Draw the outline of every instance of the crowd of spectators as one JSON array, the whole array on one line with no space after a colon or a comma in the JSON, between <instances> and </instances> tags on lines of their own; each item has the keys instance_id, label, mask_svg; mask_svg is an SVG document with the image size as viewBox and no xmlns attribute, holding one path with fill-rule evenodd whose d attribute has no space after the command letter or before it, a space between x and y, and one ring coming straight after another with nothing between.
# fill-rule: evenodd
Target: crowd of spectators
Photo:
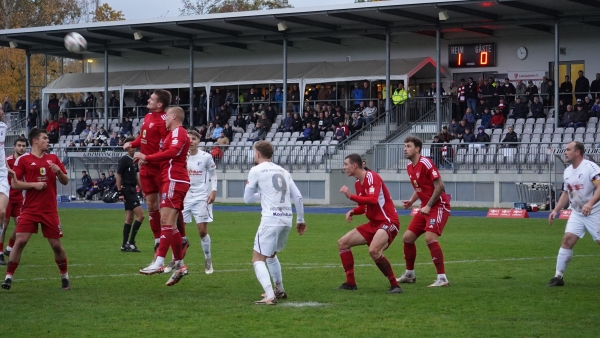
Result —
<instances>
[{"instance_id":1,"label":"crowd of spectators","mask_svg":"<svg viewBox=\"0 0 600 338\"><path fill-rule=\"evenodd\" d=\"M116 178L113 170L110 170L108 178L104 173L100 173L100 179L93 181L86 171L82 171L81 182L81 186L75 190L80 200L85 200L85 202L91 202L95 195L103 196L109 192L113 192L117 190L116 185Z\"/></svg>"}]
</instances>

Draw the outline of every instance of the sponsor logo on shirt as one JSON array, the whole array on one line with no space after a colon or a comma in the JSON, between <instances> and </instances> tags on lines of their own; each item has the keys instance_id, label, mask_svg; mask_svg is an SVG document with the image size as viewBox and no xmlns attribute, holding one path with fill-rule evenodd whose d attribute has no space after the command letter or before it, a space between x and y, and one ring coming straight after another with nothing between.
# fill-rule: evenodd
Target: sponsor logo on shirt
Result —
<instances>
[{"instance_id":1,"label":"sponsor logo on shirt","mask_svg":"<svg viewBox=\"0 0 600 338\"><path fill-rule=\"evenodd\" d=\"M154 125L154 123L150 123L149 125L149 129L153 127Z\"/></svg>"},{"instance_id":2,"label":"sponsor logo on shirt","mask_svg":"<svg viewBox=\"0 0 600 338\"><path fill-rule=\"evenodd\" d=\"M49 160L47 160L47 163L50 165L54 164L53 163L53 161Z\"/></svg>"},{"instance_id":3,"label":"sponsor logo on shirt","mask_svg":"<svg viewBox=\"0 0 600 338\"><path fill-rule=\"evenodd\" d=\"M372 194L376 191L375 190L374 187L370 187L369 189L369 193Z\"/></svg>"},{"instance_id":4,"label":"sponsor logo on shirt","mask_svg":"<svg viewBox=\"0 0 600 338\"><path fill-rule=\"evenodd\" d=\"M40 169L40 175L45 176L46 174L46 168L42 167Z\"/></svg>"},{"instance_id":5,"label":"sponsor logo on shirt","mask_svg":"<svg viewBox=\"0 0 600 338\"><path fill-rule=\"evenodd\" d=\"M420 177L420 172L417 172L416 175L417 179L421 178Z\"/></svg>"}]
</instances>

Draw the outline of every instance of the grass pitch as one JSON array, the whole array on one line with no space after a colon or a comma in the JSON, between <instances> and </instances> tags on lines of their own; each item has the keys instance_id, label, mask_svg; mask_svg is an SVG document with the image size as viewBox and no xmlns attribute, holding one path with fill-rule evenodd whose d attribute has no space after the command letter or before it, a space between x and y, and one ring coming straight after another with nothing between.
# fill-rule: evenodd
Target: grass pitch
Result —
<instances>
[{"instance_id":1,"label":"grass pitch","mask_svg":"<svg viewBox=\"0 0 600 338\"><path fill-rule=\"evenodd\" d=\"M204 260L196 227L188 226L187 234L192 244L185 260L191 273L175 286L166 288L167 275L142 276L137 270L151 262L153 242L146 219L137 240L141 253L120 253L123 212L110 210L60 210L64 236L63 242L68 255L72 290L61 292L59 274L49 246L41 234L34 236L26 248L10 291L0 290L0 301L3 311L2 327L4 332L16 337L159 336L248 337L377 337L398 336L505 337L598 336L600 331L597 318L599 312L598 299L600 250L588 235L577 244L562 288L548 288L544 286L554 274L556 256L566 221L558 221L550 228L544 219L509 220L451 217L440 241L445 254L446 270L451 286L447 288L430 289L426 286L436 278L436 272L423 239L418 239L417 284L403 285L404 294L386 295L389 285L370 258L366 246L354 248L358 292L333 290L345 280L337 249L337 239L365 219L356 216L353 224L345 223L343 215L306 215L308 230L302 238L292 231L285 251L280 254L285 286L289 298L272 307L252 305L262 292L250 262L254 235L259 222L259 213L215 213L215 222L209 226L215 271L214 275L204 275ZM393 265L397 276L405 270L400 236L385 254ZM406 228L411 218L401 217L401 234Z\"/></svg>"}]
</instances>

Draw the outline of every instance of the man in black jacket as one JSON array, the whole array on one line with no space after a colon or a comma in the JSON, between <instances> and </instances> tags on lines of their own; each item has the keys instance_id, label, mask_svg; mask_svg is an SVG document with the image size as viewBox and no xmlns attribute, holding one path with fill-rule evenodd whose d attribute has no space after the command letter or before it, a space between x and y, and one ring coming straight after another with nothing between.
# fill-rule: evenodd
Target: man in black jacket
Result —
<instances>
[{"instance_id":1,"label":"man in black jacket","mask_svg":"<svg viewBox=\"0 0 600 338\"><path fill-rule=\"evenodd\" d=\"M575 92L578 94L575 94L576 98L579 99L583 100L588 94L590 90L590 85L589 81L584 75L582 70L578 70L578 79L576 80L575 87Z\"/></svg>"},{"instance_id":2,"label":"man in black jacket","mask_svg":"<svg viewBox=\"0 0 600 338\"><path fill-rule=\"evenodd\" d=\"M82 176L81 180L82 182L82 186L76 189L76 191L80 198L84 198L86 194L86 192L90 190L92 186L92 181L90 177L87 173L86 171L82 171Z\"/></svg>"},{"instance_id":3,"label":"man in black jacket","mask_svg":"<svg viewBox=\"0 0 600 338\"><path fill-rule=\"evenodd\" d=\"M516 132L513 131L513 127L508 127L508 132L502 142L508 142L515 143L519 141ZM516 144L503 144L503 147L514 148L518 147L517 146Z\"/></svg>"},{"instance_id":4,"label":"man in black jacket","mask_svg":"<svg viewBox=\"0 0 600 338\"><path fill-rule=\"evenodd\" d=\"M126 116L124 121L120 132L120 136L131 136L132 134L133 127L132 126L132 121Z\"/></svg>"},{"instance_id":5,"label":"man in black jacket","mask_svg":"<svg viewBox=\"0 0 600 338\"><path fill-rule=\"evenodd\" d=\"M113 170L111 170L109 171L109 175L106 179L105 184L105 190L108 191L115 191L116 189L116 178Z\"/></svg>"},{"instance_id":6,"label":"man in black jacket","mask_svg":"<svg viewBox=\"0 0 600 338\"><path fill-rule=\"evenodd\" d=\"M88 193L86 197L86 202L90 202L92 200L93 196L99 193L101 197L103 195L106 188L106 178L105 173L101 173L101 177L92 188Z\"/></svg>"},{"instance_id":7,"label":"man in black jacket","mask_svg":"<svg viewBox=\"0 0 600 338\"><path fill-rule=\"evenodd\" d=\"M312 141L317 141L321 139L320 131L318 127L317 126L316 121L312 121L312 125L311 130L309 136L309 140Z\"/></svg>"}]
</instances>

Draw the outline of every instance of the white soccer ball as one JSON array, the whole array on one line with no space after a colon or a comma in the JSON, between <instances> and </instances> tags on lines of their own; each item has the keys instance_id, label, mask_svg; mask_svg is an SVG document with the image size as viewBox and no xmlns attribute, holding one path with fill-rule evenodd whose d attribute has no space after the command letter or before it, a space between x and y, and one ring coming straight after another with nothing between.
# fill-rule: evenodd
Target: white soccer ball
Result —
<instances>
[{"instance_id":1,"label":"white soccer ball","mask_svg":"<svg viewBox=\"0 0 600 338\"><path fill-rule=\"evenodd\" d=\"M87 49L87 42L85 38L80 34L75 32L70 32L72 33L67 34L64 39L64 44L67 50L68 50L73 53L81 53Z\"/></svg>"}]
</instances>

